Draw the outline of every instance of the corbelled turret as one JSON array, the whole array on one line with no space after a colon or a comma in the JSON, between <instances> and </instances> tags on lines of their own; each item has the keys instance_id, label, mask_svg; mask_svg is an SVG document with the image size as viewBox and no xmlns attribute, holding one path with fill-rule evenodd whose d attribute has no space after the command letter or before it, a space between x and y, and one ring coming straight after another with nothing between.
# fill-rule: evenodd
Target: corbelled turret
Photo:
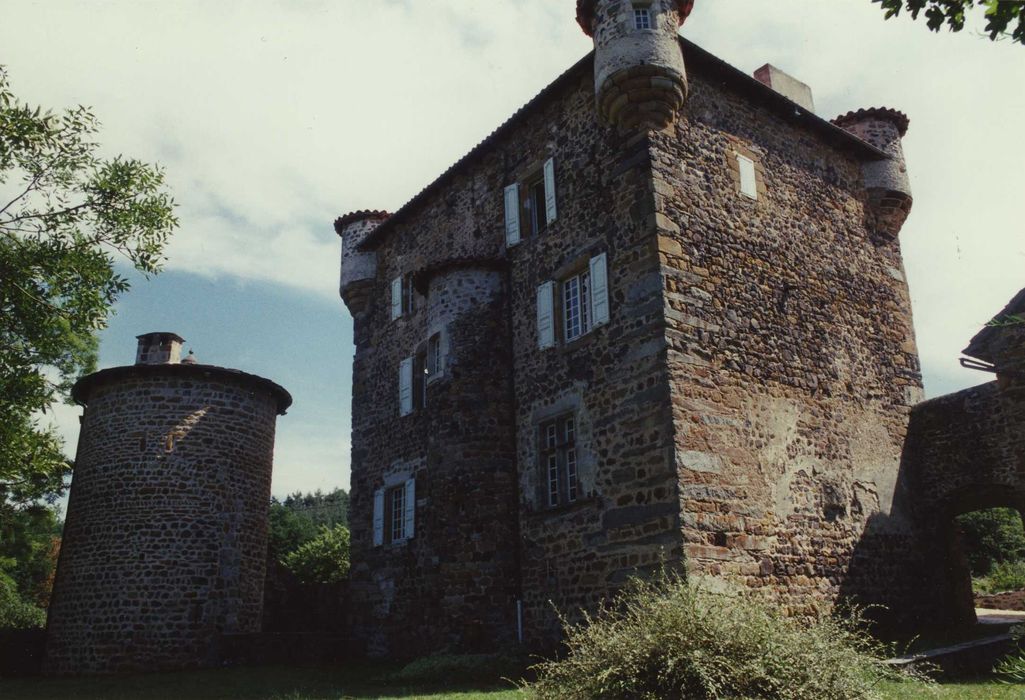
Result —
<instances>
[{"instance_id":1,"label":"corbelled turret","mask_svg":"<svg viewBox=\"0 0 1025 700\"><path fill-rule=\"evenodd\" d=\"M913 199L901 141L909 126L909 118L897 110L886 108L870 108L848 113L833 120L833 123L888 154L891 158L867 163L863 167L865 185L869 198L869 227L879 236L885 239L893 239L897 237L912 207Z\"/></svg>"},{"instance_id":2,"label":"corbelled turret","mask_svg":"<svg viewBox=\"0 0 1025 700\"><path fill-rule=\"evenodd\" d=\"M376 253L359 251L359 246L373 230L389 217L389 213L382 211L359 210L345 215L337 219L334 224L335 231L342 238L342 247L339 291L343 300L354 317L359 315L366 309L369 295L376 275Z\"/></svg>"},{"instance_id":3,"label":"corbelled turret","mask_svg":"<svg viewBox=\"0 0 1025 700\"><path fill-rule=\"evenodd\" d=\"M577 19L584 31L593 38L595 49L595 85L598 108L601 115L608 122L628 129L645 128L661 129L672 123L683 106L688 90L684 62L677 32L692 10L694 0L577 0Z\"/></svg>"}]
</instances>

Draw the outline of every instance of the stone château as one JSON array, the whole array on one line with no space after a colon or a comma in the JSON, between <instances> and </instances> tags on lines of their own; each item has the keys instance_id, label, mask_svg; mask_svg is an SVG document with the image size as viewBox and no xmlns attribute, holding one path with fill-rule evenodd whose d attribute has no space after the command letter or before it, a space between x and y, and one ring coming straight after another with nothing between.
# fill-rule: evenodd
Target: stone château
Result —
<instances>
[{"instance_id":1,"label":"stone ch\u00e2teau","mask_svg":"<svg viewBox=\"0 0 1025 700\"><path fill-rule=\"evenodd\" d=\"M888 107L855 110L830 122L816 116L810 88L770 65L749 76L677 35L694 4L687 0L577 0L577 18L595 48L397 212L357 211L334 222L342 241L341 295L354 319L351 592L356 629L372 653L417 654L445 647L476 649L518 640L541 645L559 633L554 610L594 609L630 576L666 564L766 594L795 615L830 606L843 594L883 603L907 600L914 585L905 568L914 538L908 514L892 510L910 412L923 394L898 234L913 202L901 146L909 119Z\"/></svg>"}]
</instances>

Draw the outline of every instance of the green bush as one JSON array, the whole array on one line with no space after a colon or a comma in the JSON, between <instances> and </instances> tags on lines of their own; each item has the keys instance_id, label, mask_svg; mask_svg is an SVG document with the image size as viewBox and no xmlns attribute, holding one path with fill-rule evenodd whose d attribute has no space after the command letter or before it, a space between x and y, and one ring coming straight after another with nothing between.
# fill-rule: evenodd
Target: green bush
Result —
<instances>
[{"instance_id":1,"label":"green bush","mask_svg":"<svg viewBox=\"0 0 1025 700\"><path fill-rule=\"evenodd\" d=\"M1025 589L1025 561L1001 562L992 566L988 576L973 579L973 590L978 594L989 594L1008 591L1013 591Z\"/></svg>"},{"instance_id":2,"label":"green bush","mask_svg":"<svg viewBox=\"0 0 1025 700\"><path fill-rule=\"evenodd\" d=\"M1001 681L1008 684L1025 684L1025 654L1021 649L1022 644L1025 640L1025 626L1018 625L1010 629L1018 646L1017 651L1010 654L1000 661L994 669L994 672Z\"/></svg>"},{"instance_id":3,"label":"green bush","mask_svg":"<svg viewBox=\"0 0 1025 700\"><path fill-rule=\"evenodd\" d=\"M975 511L958 516L956 520L963 535L966 554L973 576L979 577L987 575L995 563L1025 560L1025 532L1020 514L1016 510L1009 508L992 508L987 510Z\"/></svg>"},{"instance_id":4,"label":"green bush","mask_svg":"<svg viewBox=\"0 0 1025 700\"><path fill-rule=\"evenodd\" d=\"M18 593L16 585L10 577L0 571L0 630L7 629L18 629L41 628L45 625L46 615L43 610L25 602Z\"/></svg>"},{"instance_id":5,"label":"green bush","mask_svg":"<svg viewBox=\"0 0 1025 700\"><path fill-rule=\"evenodd\" d=\"M613 698L617 700L683 698L693 699L750 698L801 700L877 699L879 681L902 678L899 673L879 661L882 648L861 630L858 614L845 619L822 618L804 622L787 618L769 604L732 594L721 594L687 584L680 576L665 574L649 582L634 581L612 606L579 624L565 624L568 653L562 660L545 661L533 667L539 677L533 688L538 698L568 700Z\"/></svg>"},{"instance_id":6,"label":"green bush","mask_svg":"<svg viewBox=\"0 0 1025 700\"><path fill-rule=\"evenodd\" d=\"M348 528L342 525L337 525L332 528L322 527L319 535L284 557L283 565L305 583L330 583L342 580L348 575L350 563L349 557L350 535Z\"/></svg>"}]
</instances>

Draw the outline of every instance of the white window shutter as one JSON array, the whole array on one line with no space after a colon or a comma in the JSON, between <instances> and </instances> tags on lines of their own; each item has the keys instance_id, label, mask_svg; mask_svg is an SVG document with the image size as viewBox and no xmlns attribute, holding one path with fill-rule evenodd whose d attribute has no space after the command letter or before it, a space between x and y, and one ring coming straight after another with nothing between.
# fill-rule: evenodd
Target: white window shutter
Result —
<instances>
[{"instance_id":1,"label":"white window shutter","mask_svg":"<svg viewBox=\"0 0 1025 700\"><path fill-rule=\"evenodd\" d=\"M555 343L553 315L554 299L554 282L548 281L539 286L537 290L537 319L539 348L544 349L553 347Z\"/></svg>"},{"instance_id":2,"label":"white window shutter","mask_svg":"<svg viewBox=\"0 0 1025 700\"><path fill-rule=\"evenodd\" d=\"M402 314L402 277L400 276L392 280L391 287L391 317L393 320L399 318Z\"/></svg>"},{"instance_id":3,"label":"white window shutter","mask_svg":"<svg viewBox=\"0 0 1025 700\"><path fill-rule=\"evenodd\" d=\"M384 500L385 494L383 489L379 489L374 492L373 519L373 546L379 546L383 545L384 533Z\"/></svg>"},{"instance_id":4,"label":"white window shutter","mask_svg":"<svg viewBox=\"0 0 1025 700\"><path fill-rule=\"evenodd\" d=\"M505 188L504 193L506 243L508 247L518 244L520 239L519 184L514 184Z\"/></svg>"},{"instance_id":5,"label":"white window shutter","mask_svg":"<svg viewBox=\"0 0 1025 700\"><path fill-rule=\"evenodd\" d=\"M555 221L557 217L554 160L551 158L545 161L543 169L546 211L546 220L549 225Z\"/></svg>"},{"instance_id":6,"label":"white window shutter","mask_svg":"<svg viewBox=\"0 0 1025 700\"><path fill-rule=\"evenodd\" d=\"M591 312L592 324L596 326L609 322L609 309L606 253L602 253L590 259Z\"/></svg>"},{"instance_id":7,"label":"white window shutter","mask_svg":"<svg viewBox=\"0 0 1025 700\"><path fill-rule=\"evenodd\" d=\"M400 365L399 390L400 408L400 415L403 416L410 414L413 409L412 391L413 373L413 357L403 359Z\"/></svg>"},{"instance_id":8,"label":"white window shutter","mask_svg":"<svg viewBox=\"0 0 1025 700\"><path fill-rule=\"evenodd\" d=\"M738 153L737 157L740 176L740 190L742 194L753 199L757 199L757 190L755 164L751 159Z\"/></svg>"},{"instance_id":9,"label":"white window shutter","mask_svg":"<svg viewBox=\"0 0 1025 700\"><path fill-rule=\"evenodd\" d=\"M415 520L415 478L410 478L405 484L404 512L403 514L404 524L403 528L404 532L404 537L407 539L413 538L414 534Z\"/></svg>"}]
</instances>

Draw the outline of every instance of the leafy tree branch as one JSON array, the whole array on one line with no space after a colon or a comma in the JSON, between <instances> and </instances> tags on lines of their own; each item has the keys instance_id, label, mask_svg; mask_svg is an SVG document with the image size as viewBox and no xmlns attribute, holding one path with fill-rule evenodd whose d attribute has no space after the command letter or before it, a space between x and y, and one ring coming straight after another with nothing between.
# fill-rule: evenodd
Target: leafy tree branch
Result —
<instances>
[{"instance_id":1,"label":"leafy tree branch","mask_svg":"<svg viewBox=\"0 0 1025 700\"><path fill-rule=\"evenodd\" d=\"M42 498L56 499L71 467L57 434L41 425L39 417L59 401L68 400L70 388L78 377L95 369L98 331L104 327L111 307L130 285L115 269L115 259L122 258L145 275L160 272L166 243L178 223L162 169L128 157L100 158L96 137L100 123L87 107L80 106L57 112L24 104L13 94L6 71L0 66L0 329L0 472L0 516Z\"/></svg>"},{"instance_id":2,"label":"leafy tree branch","mask_svg":"<svg viewBox=\"0 0 1025 700\"><path fill-rule=\"evenodd\" d=\"M992 41L1009 38L1015 43L1025 44L1025 3L1017 0L873 0L871 2L880 4L884 10L886 19L897 16L903 11L907 11L913 19L918 19L920 14L924 13L927 27L936 33L946 25L950 31L957 32L963 30L968 12L978 7L983 11L986 21L985 31Z\"/></svg>"}]
</instances>

